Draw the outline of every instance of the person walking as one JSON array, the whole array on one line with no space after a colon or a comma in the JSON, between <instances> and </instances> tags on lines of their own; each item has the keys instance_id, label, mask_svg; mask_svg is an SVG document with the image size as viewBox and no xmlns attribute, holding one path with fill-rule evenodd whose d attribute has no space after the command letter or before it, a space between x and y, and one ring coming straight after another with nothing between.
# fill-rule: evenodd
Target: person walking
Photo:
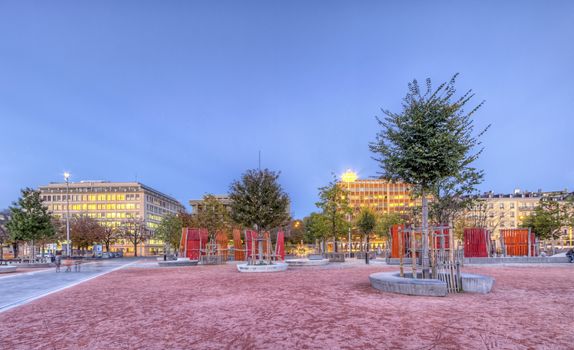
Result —
<instances>
[{"instance_id":1,"label":"person walking","mask_svg":"<svg viewBox=\"0 0 574 350\"><path fill-rule=\"evenodd\" d=\"M60 272L61 262L61 257L62 259L61 252L57 252L55 257L56 271L56 272Z\"/></svg>"}]
</instances>

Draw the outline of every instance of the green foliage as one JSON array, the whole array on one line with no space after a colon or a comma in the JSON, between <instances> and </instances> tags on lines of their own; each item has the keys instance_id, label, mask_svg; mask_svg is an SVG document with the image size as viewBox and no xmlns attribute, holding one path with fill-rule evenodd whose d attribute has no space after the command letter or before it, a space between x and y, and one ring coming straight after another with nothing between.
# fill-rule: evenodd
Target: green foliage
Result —
<instances>
[{"instance_id":1,"label":"green foliage","mask_svg":"<svg viewBox=\"0 0 574 350\"><path fill-rule=\"evenodd\" d=\"M213 194L206 194L203 198L202 208L196 215L197 222L201 228L207 229L210 239L214 240L216 236L217 232L221 231L230 226L230 218L229 213L223 204Z\"/></svg>"},{"instance_id":2,"label":"green foliage","mask_svg":"<svg viewBox=\"0 0 574 350\"><path fill-rule=\"evenodd\" d=\"M121 232L117 227L102 226L102 235L101 242L105 245L106 249L106 252L110 252L110 246L121 238Z\"/></svg>"},{"instance_id":3,"label":"green foliage","mask_svg":"<svg viewBox=\"0 0 574 350\"><path fill-rule=\"evenodd\" d=\"M310 215L304 218L304 226L305 230L304 235L304 243L314 243L317 239L321 240L326 239L329 233L329 224L327 219L324 215L317 213L311 213Z\"/></svg>"},{"instance_id":4,"label":"green foliage","mask_svg":"<svg viewBox=\"0 0 574 350\"><path fill-rule=\"evenodd\" d=\"M463 169L459 176L455 177L451 177L438 182L431 190L432 200L429 205L429 215L432 221L438 225L448 225L456 219L460 215L474 207L477 201L477 191L476 186L482 182L483 176L482 172L471 169Z\"/></svg>"},{"instance_id":5,"label":"green foliage","mask_svg":"<svg viewBox=\"0 0 574 350\"><path fill-rule=\"evenodd\" d=\"M140 218L136 218L132 217L123 222L119 228L120 236L121 238L126 240L132 244L134 248L134 256L137 256L137 246L142 243L144 243L147 239L151 238L151 230L147 226L144 220Z\"/></svg>"},{"instance_id":6,"label":"green foliage","mask_svg":"<svg viewBox=\"0 0 574 350\"><path fill-rule=\"evenodd\" d=\"M231 212L231 216L234 222L249 228L255 228L260 235L264 232L287 224L290 219L289 210L289 197L283 190L278 182L279 173L266 169L262 170L249 170L243 174L240 181L235 181L230 185Z\"/></svg>"},{"instance_id":7,"label":"green foliage","mask_svg":"<svg viewBox=\"0 0 574 350\"><path fill-rule=\"evenodd\" d=\"M404 223L404 219L397 213L385 213L381 215L377 221L377 224L375 229L375 233L380 236L390 238L390 230L393 225L398 225Z\"/></svg>"},{"instance_id":8,"label":"green foliage","mask_svg":"<svg viewBox=\"0 0 574 350\"><path fill-rule=\"evenodd\" d=\"M294 244L297 244L305 240L305 226L303 221L299 220L292 220L289 226L288 236L287 234L286 237L286 242Z\"/></svg>"},{"instance_id":9,"label":"green foliage","mask_svg":"<svg viewBox=\"0 0 574 350\"><path fill-rule=\"evenodd\" d=\"M319 188L319 194L320 200L315 205L322 210L322 215L327 222L330 235L336 240L341 235L345 233L349 228L349 224L347 219L351 214L351 209L349 206L348 192L337 181L335 177L327 186Z\"/></svg>"},{"instance_id":10,"label":"green foliage","mask_svg":"<svg viewBox=\"0 0 574 350\"><path fill-rule=\"evenodd\" d=\"M377 224L377 218L375 214L368 208L363 208L359 214L355 222L356 227L361 234L365 236L370 234L374 231Z\"/></svg>"},{"instance_id":11,"label":"green foliage","mask_svg":"<svg viewBox=\"0 0 574 350\"><path fill-rule=\"evenodd\" d=\"M80 249L83 248L87 248L95 243L102 242L105 232L104 228L93 218L86 216L78 216L70 219L70 238L73 245Z\"/></svg>"},{"instance_id":12,"label":"green foliage","mask_svg":"<svg viewBox=\"0 0 574 350\"><path fill-rule=\"evenodd\" d=\"M10 240L15 242L24 241L36 241L48 239L54 237L55 233L54 227L52 223L52 218L48 210L44 205L39 193L41 192L28 188L21 190L21 196L18 201L13 203L13 206L10 207L11 217L6 226L10 236Z\"/></svg>"},{"instance_id":13,"label":"green foliage","mask_svg":"<svg viewBox=\"0 0 574 350\"><path fill-rule=\"evenodd\" d=\"M180 245L182 232L183 224L182 218L178 215L170 214L166 214L162 219L155 231L155 238L161 240L170 247L174 249L174 250L178 250Z\"/></svg>"},{"instance_id":14,"label":"green foliage","mask_svg":"<svg viewBox=\"0 0 574 350\"><path fill-rule=\"evenodd\" d=\"M467 113L463 109L474 95L471 90L459 98L455 98L455 82L457 74L447 83L443 83L433 90L430 79L426 79L426 90L422 92L416 79L408 85L409 91L403 101L403 111L399 114L384 110L385 118L377 120L382 130L377 134L376 141L370 144L370 150L374 152L386 178L399 180L416 185L419 190L426 192L440 187L445 188L445 181L453 185L465 182L463 178L468 178L466 182L471 184L482 178L482 172L471 166L483 150L475 150L481 143L477 140L486 130L481 131L477 137L473 136L473 125L471 117L484 103L479 104Z\"/></svg>"},{"instance_id":15,"label":"green foliage","mask_svg":"<svg viewBox=\"0 0 574 350\"><path fill-rule=\"evenodd\" d=\"M557 239L560 235L560 230L562 227L571 225L574 216L572 214L574 207L571 202L561 202L549 200L541 200L538 206L535 208L534 213L525 218L522 223L523 226L531 229L539 238L544 240L549 239Z\"/></svg>"}]
</instances>

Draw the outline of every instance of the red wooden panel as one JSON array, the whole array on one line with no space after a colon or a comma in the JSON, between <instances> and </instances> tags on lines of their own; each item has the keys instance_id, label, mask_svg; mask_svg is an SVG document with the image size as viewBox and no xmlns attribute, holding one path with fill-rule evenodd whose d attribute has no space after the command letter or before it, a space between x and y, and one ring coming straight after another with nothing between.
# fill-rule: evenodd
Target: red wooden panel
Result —
<instances>
[{"instance_id":1,"label":"red wooden panel","mask_svg":"<svg viewBox=\"0 0 574 350\"><path fill-rule=\"evenodd\" d=\"M283 260L285 259L285 255L284 236L284 232L282 231L278 231L277 235L276 248L276 254Z\"/></svg>"},{"instance_id":2,"label":"red wooden panel","mask_svg":"<svg viewBox=\"0 0 574 350\"><path fill-rule=\"evenodd\" d=\"M490 234L486 229L482 228L464 228L464 257L488 257L488 249L487 247L490 240Z\"/></svg>"}]
</instances>

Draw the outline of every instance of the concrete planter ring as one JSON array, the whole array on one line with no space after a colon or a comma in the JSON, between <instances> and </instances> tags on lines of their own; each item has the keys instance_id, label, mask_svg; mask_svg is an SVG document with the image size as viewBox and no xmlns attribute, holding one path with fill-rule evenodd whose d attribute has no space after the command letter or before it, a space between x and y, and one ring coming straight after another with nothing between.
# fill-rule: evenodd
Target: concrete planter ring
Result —
<instances>
[{"instance_id":1,"label":"concrete planter ring","mask_svg":"<svg viewBox=\"0 0 574 350\"><path fill-rule=\"evenodd\" d=\"M286 271L289 265L286 263L280 262L270 264L266 264L250 265L246 263L242 264L238 264L237 267L238 271L244 273L256 273L275 272L279 272Z\"/></svg>"},{"instance_id":2,"label":"concrete planter ring","mask_svg":"<svg viewBox=\"0 0 574 350\"><path fill-rule=\"evenodd\" d=\"M400 272L382 272L371 274L369 277L372 287L381 291L408 295L425 296L447 296L447 286L446 282L436 279L432 279L412 278L412 274L405 273L405 277L400 277ZM494 283L494 279L489 276L461 273L463 292L478 293L485 294L490 292Z\"/></svg>"}]
</instances>

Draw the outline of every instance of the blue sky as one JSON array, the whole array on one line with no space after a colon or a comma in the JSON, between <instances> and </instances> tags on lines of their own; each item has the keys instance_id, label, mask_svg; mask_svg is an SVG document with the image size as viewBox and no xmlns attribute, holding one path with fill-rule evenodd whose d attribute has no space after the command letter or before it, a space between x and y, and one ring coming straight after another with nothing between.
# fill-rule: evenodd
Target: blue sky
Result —
<instances>
[{"instance_id":1,"label":"blue sky","mask_svg":"<svg viewBox=\"0 0 574 350\"><path fill-rule=\"evenodd\" d=\"M410 80L431 77L436 84L459 72L458 90L472 89L487 103L476 115L477 128L493 124L483 141L486 149L477 165L487 173L481 189L507 193L517 187L530 190L574 189L574 110L574 1L106 1L21 1L0 1L0 208L6 207L19 196L19 188L37 186L60 180L65 169L71 171L74 181L90 179L143 182L184 202L207 193L225 193L230 183L247 169L257 167L259 149L263 167L281 171L280 182L291 197L295 218L313 211L318 188L349 167L357 170L362 178L376 175L378 168L367 148L377 132L375 117L383 107L397 112Z\"/></svg>"}]
</instances>

